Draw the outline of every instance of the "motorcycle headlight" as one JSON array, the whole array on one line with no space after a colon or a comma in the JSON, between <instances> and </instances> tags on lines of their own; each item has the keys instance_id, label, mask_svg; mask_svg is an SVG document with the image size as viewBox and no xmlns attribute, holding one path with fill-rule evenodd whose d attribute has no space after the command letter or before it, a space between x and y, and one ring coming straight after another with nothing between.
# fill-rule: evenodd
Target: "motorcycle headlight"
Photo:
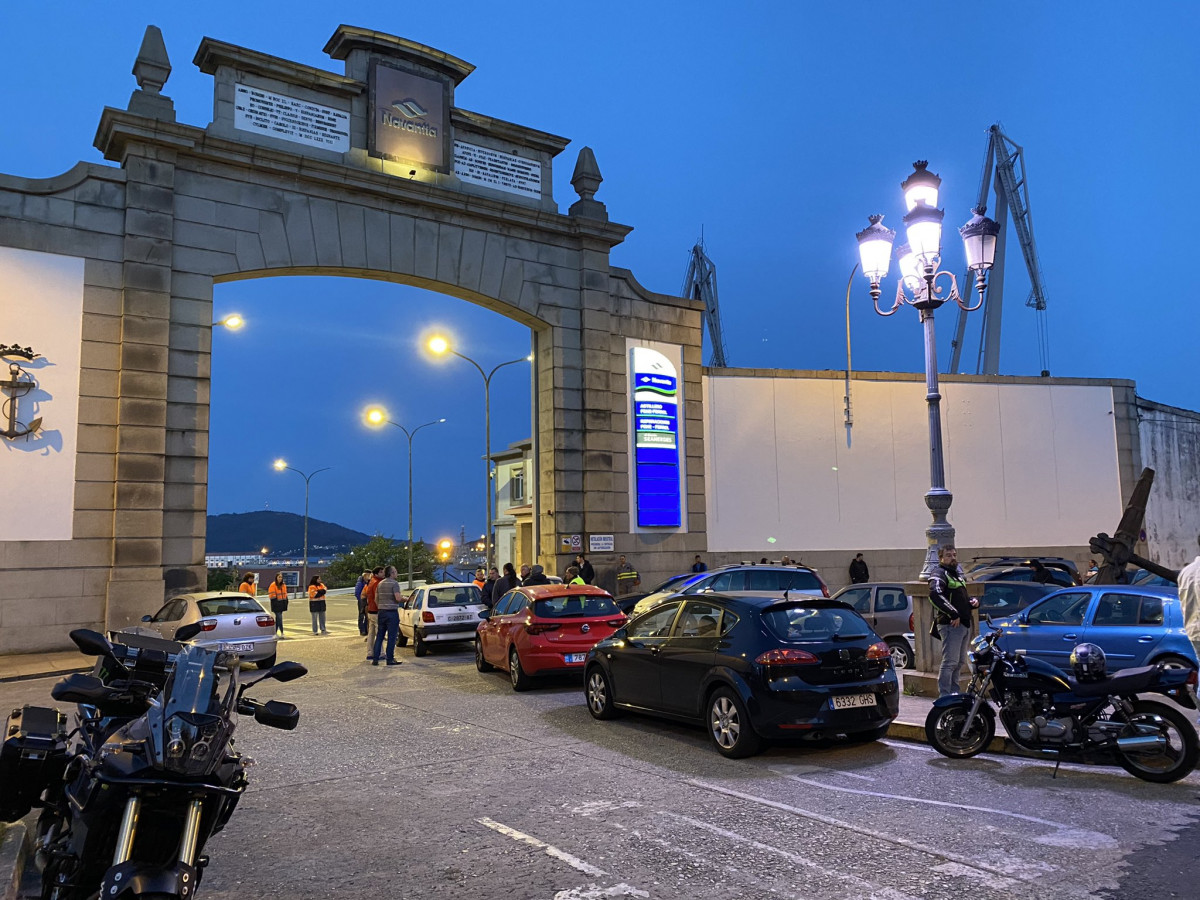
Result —
<instances>
[{"instance_id":1,"label":"motorcycle headlight","mask_svg":"<svg viewBox=\"0 0 1200 900\"><path fill-rule=\"evenodd\" d=\"M221 718L215 715L181 714L170 716L165 725L162 765L167 770L189 775L202 774L209 768L214 744L221 735Z\"/></svg>"}]
</instances>

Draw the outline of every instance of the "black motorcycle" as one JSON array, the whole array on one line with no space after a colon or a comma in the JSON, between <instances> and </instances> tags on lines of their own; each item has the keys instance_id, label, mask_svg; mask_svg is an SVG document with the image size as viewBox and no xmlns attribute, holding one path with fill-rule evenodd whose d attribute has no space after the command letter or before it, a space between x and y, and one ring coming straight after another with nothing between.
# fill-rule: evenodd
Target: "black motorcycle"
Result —
<instances>
[{"instance_id":1,"label":"black motorcycle","mask_svg":"<svg viewBox=\"0 0 1200 900\"><path fill-rule=\"evenodd\" d=\"M243 679L237 656L196 646L122 635L118 644L93 631L77 630L70 635L82 652L99 657L94 674L74 674L60 681L51 692L56 700L78 704L78 725L69 736L65 731L65 717L55 709L27 707L14 713L0 766L0 812L11 819L27 813L31 806L43 806L36 828L36 856L42 872L42 900L191 899L199 886L208 858L203 852L208 839L226 825L248 783L245 769L254 762L234 750L233 735L239 715L251 715L262 724L291 731L300 717L295 705L273 701L261 703L244 696L246 689L266 679L289 681L307 674L304 665L287 661ZM200 630L199 625L182 627L175 637L185 641Z\"/></svg>"},{"instance_id":2,"label":"black motorcycle","mask_svg":"<svg viewBox=\"0 0 1200 900\"><path fill-rule=\"evenodd\" d=\"M1166 703L1142 699L1137 695L1149 692L1165 695L1183 706L1196 710L1197 669L1158 665L1126 669L1094 682L1080 682L1051 664L999 648L1000 629L975 637L968 656L973 677L966 692L937 699L925 722L928 740L940 753L952 758L968 758L982 752L995 736L996 714L989 700L995 703L1008 736L1020 747L1053 755L1059 760L1074 759L1120 765L1128 772L1149 782L1167 783L1183 778L1196 767L1200 751L1200 739L1187 717Z\"/></svg>"}]
</instances>

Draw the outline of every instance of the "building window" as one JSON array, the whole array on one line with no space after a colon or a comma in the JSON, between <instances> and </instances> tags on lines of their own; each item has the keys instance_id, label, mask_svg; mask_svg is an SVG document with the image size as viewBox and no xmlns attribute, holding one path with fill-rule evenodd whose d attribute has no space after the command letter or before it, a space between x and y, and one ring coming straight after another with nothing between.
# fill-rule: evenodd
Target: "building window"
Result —
<instances>
[{"instance_id":1,"label":"building window","mask_svg":"<svg viewBox=\"0 0 1200 900\"><path fill-rule=\"evenodd\" d=\"M515 467L510 471L509 488L509 499L514 502L523 501L525 497L524 484L524 466Z\"/></svg>"}]
</instances>

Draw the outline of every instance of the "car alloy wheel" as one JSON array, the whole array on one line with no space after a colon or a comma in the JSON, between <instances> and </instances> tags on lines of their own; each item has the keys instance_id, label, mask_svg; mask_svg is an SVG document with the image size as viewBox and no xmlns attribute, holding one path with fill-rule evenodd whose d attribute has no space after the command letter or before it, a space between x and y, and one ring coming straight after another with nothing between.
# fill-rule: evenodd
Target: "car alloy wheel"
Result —
<instances>
[{"instance_id":1,"label":"car alloy wheel","mask_svg":"<svg viewBox=\"0 0 1200 900\"><path fill-rule=\"evenodd\" d=\"M617 714L613 701L611 689L605 671L596 664L587 674L585 688L585 696L590 714L595 718L601 720L614 718Z\"/></svg>"},{"instance_id":2,"label":"car alloy wheel","mask_svg":"<svg viewBox=\"0 0 1200 900\"><path fill-rule=\"evenodd\" d=\"M895 669L903 669L912 667L914 663L912 652L906 640L900 639L893 639L888 641L889 650L893 664Z\"/></svg>"},{"instance_id":3,"label":"car alloy wheel","mask_svg":"<svg viewBox=\"0 0 1200 900\"><path fill-rule=\"evenodd\" d=\"M710 735L718 752L729 758L741 758L758 753L762 746L762 740L752 728L747 711L737 696L727 688L720 688L711 696L708 706L708 719Z\"/></svg>"},{"instance_id":4,"label":"car alloy wheel","mask_svg":"<svg viewBox=\"0 0 1200 900\"><path fill-rule=\"evenodd\" d=\"M481 641L477 636L474 642L475 661L478 672L486 672L491 671L494 667L486 661L483 653Z\"/></svg>"},{"instance_id":5,"label":"car alloy wheel","mask_svg":"<svg viewBox=\"0 0 1200 900\"><path fill-rule=\"evenodd\" d=\"M510 649L509 660L509 673L513 689L518 692L528 690L531 685L531 678L524 671L521 666L517 649L515 646Z\"/></svg>"}]
</instances>

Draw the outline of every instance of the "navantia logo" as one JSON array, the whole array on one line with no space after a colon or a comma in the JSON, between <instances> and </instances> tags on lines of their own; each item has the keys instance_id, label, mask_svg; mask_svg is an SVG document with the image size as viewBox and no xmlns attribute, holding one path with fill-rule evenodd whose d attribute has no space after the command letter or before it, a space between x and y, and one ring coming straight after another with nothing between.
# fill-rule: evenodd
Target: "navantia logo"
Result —
<instances>
[{"instance_id":1,"label":"navantia logo","mask_svg":"<svg viewBox=\"0 0 1200 900\"><path fill-rule=\"evenodd\" d=\"M428 115L428 111L423 108L414 99L410 98L402 101L395 101L391 104L393 109L409 119L416 119L424 117Z\"/></svg>"},{"instance_id":2,"label":"navantia logo","mask_svg":"<svg viewBox=\"0 0 1200 900\"><path fill-rule=\"evenodd\" d=\"M420 121L430 113L412 98L392 102L390 108L383 108L381 118L384 125L417 135L433 138L438 138L438 129L425 121Z\"/></svg>"}]
</instances>

